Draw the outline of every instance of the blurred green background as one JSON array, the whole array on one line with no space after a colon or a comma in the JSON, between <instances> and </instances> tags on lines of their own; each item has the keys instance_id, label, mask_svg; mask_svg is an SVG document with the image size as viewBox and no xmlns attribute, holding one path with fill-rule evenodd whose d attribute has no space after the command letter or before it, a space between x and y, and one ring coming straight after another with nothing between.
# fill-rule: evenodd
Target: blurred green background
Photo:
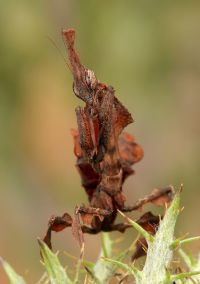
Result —
<instances>
[{"instance_id":1,"label":"blurred green background","mask_svg":"<svg viewBox=\"0 0 200 284\"><path fill-rule=\"evenodd\" d=\"M35 283L42 274L43 268L39 261L39 252L36 238L44 235L49 217L53 214L60 215L66 211L72 214L76 204L87 203L86 196L80 185L80 179L74 166L75 162L70 128L76 127L74 108L81 103L72 93L72 77L57 49L53 45L49 37L57 44L61 52L65 54L65 50L61 36L61 28L74 27L77 32L77 48L85 65L94 70L101 81L114 86L118 97L128 108L135 119L135 123L128 127L128 131L134 134L145 151L144 159L135 167L136 175L128 179L124 188L129 204L150 191L155 187L162 187L172 183L176 188L183 182L182 204L186 207L178 222L177 237L189 232L191 236L200 234L199 211L200 157L199 153L200 137L200 2L195 0L185 1L142 1L51 0L47 1L1 0L0 5L0 171L0 255L8 261L31 283ZM65 255L63 251L79 256L78 246L73 239L70 228L62 233L53 236L54 249L59 249L64 264L70 265L70 258ZM95 260L98 255L100 244L100 236L86 236L86 259ZM124 247L133 240L133 230L124 235ZM7 283L4 273L0 270L0 283ZM116 238L122 235L116 233L112 235ZM138 214L129 214L134 217Z\"/></svg>"}]
</instances>

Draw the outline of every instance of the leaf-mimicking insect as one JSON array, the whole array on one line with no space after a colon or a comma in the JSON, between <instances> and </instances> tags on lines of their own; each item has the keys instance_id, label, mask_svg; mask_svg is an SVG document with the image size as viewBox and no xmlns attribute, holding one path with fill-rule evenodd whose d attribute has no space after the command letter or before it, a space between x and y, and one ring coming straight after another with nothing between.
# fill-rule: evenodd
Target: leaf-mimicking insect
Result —
<instances>
[{"instance_id":1,"label":"leaf-mimicking insect","mask_svg":"<svg viewBox=\"0 0 200 284\"><path fill-rule=\"evenodd\" d=\"M143 150L141 146L137 144L133 136L123 131L126 126L133 122L133 118L125 106L116 98L114 88L99 81L93 71L85 67L81 63L78 55L74 47L75 35L75 30L71 29L67 30L63 30L63 38L67 48L70 68L73 76L73 93L80 99L85 102L85 107L76 107L76 113L78 129L71 130L74 141L74 153L77 158L76 167L81 178L81 183L88 197L89 204L86 206L76 206L74 217L72 217L67 213L60 217L51 217L48 228L44 240L51 249L51 235L52 231L58 232L68 227L72 227L72 232L82 248L84 241L83 235L86 233L91 234L96 234L102 231L107 232L116 231L123 232L132 225L128 223L115 223L118 210L125 212L141 209L145 204L150 202L158 206L162 206L170 201L173 197L174 191L172 187L168 187L160 189L155 189L147 196L139 200L130 206L126 206L126 200L123 190L123 185L126 179L134 173L132 166L143 158ZM147 211L137 222L153 235L154 234L160 218ZM136 258L143 254L141 247L146 245L142 239L137 245L139 249L133 257Z\"/></svg>"}]
</instances>

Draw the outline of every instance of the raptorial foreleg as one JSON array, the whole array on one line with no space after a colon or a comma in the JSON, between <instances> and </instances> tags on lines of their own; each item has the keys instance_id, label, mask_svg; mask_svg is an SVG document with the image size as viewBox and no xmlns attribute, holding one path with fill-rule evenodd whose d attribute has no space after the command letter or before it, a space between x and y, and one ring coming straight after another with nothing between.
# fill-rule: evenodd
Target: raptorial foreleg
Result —
<instances>
[{"instance_id":1,"label":"raptorial foreleg","mask_svg":"<svg viewBox=\"0 0 200 284\"><path fill-rule=\"evenodd\" d=\"M146 196L142 199L140 199L132 206L125 206L122 208L121 209L122 212L130 212L136 210L142 209L143 206L148 203L152 203L157 206L162 206L171 202L173 199L175 191L173 187L171 186L168 187L160 189L154 189L150 194Z\"/></svg>"},{"instance_id":2,"label":"raptorial foreleg","mask_svg":"<svg viewBox=\"0 0 200 284\"><path fill-rule=\"evenodd\" d=\"M48 228L45 236L43 240L48 246L51 250L52 248L51 239L51 235L52 231L59 232L63 230L67 227L68 227L72 226L72 222L73 222L72 218L68 213L64 213L61 217L59 216L52 216L49 221Z\"/></svg>"}]
</instances>

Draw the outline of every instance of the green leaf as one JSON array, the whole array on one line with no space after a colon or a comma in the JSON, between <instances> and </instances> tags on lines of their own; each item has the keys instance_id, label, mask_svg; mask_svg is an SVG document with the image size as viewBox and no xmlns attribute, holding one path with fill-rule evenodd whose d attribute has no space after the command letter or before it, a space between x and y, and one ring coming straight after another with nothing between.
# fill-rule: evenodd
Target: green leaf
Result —
<instances>
[{"instance_id":1,"label":"green leaf","mask_svg":"<svg viewBox=\"0 0 200 284\"><path fill-rule=\"evenodd\" d=\"M166 269L172 259L173 252L170 248L171 243L172 244L174 236L174 231L176 222L179 212L180 197L180 193L177 193L174 198L169 208L168 208L164 217L161 221L153 242L148 242L148 248L146 260L142 273L142 281L136 282L139 283L146 284L165 283L166 277Z\"/></svg>"},{"instance_id":2,"label":"green leaf","mask_svg":"<svg viewBox=\"0 0 200 284\"><path fill-rule=\"evenodd\" d=\"M10 265L5 261L1 259L0 260L0 261L10 281L10 284L26 284L26 283L22 276L18 275Z\"/></svg>"},{"instance_id":3,"label":"green leaf","mask_svg":"<svg viewBox=\"0 0 200 284\"><path fill-rule=\"evenodd\" d=\"M94 267L93 271L95 279L96 279L97 283L104 284L109 283L109 280L112 276L117 267L112 264L113 263L109 263L103 258L107 257L110 258L112 253L112 249L113 243L111 239L110 238L108 233L103 233L102 236L102 247L99 258L97 262Z\"/></svg>"},{"instance_id":4,"label":"green leaf","mask_svg":"<svg viewBox=\"0 0 200 284\"><path fill-rule=\"evenodd\" d=\"M38 240L41 250L41 254L43 259L46 270L50 279L51 284L72 284L72 282L67 275L66 271L65 270L60 263L59 259L58 258L48 247L45 243L40 240Z\"/></svg>"},{"instance_id":5,"label":"green leaf","mask_svg":"<svg viewBox=\"0 0 200 284\"><path fill-rule=\"evenodd\" d=\"M134 227L147 241L152 242L153 242L154 238L151 234L150 234L144 229L136 222L127 217L126 215L119 210L117 211Z\"/></svg>"},{"instance_id":6,"label":"green leaf","mask_svg":"<svg viewBox=\"0 0 200 284\"><path fill-rule=\"evenodd\" d=\"M198 237L193 237L185 239L178 239L174 240L170 246L171 249L173 250L182 245L185 244L195 241L200 240L200 236L196 236Z\"/></svg>"},{"instance_id":7,"label":"green leaf","mask_svg":"<svg viewBox=\"0 0 200 284\"><path fill-rule=\"evenodd\" d=\"M112 253L112 249L113 243L108 233L103 233L102 245L103 255L105 257L110 257Z\"/></svg>"},{"instance_id":8,"label":"green leaf","mask_svg":"<svg viewBox=\"0 0 200 284\"><path fill-rule=\"evenodd\" d=\"M191 272L186 272L174 275L171 275L170 280L173 281L180 280L182 279L192 277L190 276L200 275L200 271L195 271ZM198 281L197 283L199 283Z\"/></svg>"}]
</instances>

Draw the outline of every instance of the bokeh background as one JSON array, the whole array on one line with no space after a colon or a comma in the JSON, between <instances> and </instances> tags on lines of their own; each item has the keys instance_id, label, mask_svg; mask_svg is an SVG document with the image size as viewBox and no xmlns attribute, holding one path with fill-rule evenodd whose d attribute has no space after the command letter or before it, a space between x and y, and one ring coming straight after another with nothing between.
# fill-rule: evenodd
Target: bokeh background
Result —
<instances>
[{"instance_id":1,"label":"bokeh background","mask_svg":"<svg viewBox=\"0 0 200 284\"><path fill-rule=\"evenodd\" d=\"M39 253L36 237L42 237L46 229L48 219L52 214L59 215L66 211L72 214L76 204L87 203L86 196L80 185L80 179L74 166L75 162L70 128L76 127L74 108L81 103L72 93L72 77L60 53L66 54L61 35L61 28L74 27L77 31L77 47L84 64L95 71L100 80L114 86L118 97L128 108L135 119L135 123L128 127L128 131L134 134L145 151L144 159L135 168L136 174L127 181L124 189L130 203L150 192L154 188L172 184L177 188L183 182L182 204L186 207L179 220L177 230L177 237L189 232L190 235L200 235L199 212L200 197L199 191L200 177L200 157L199 153L200 137L200 2L193 0L143 1L51 0L47 1L1 0L0 5L0 174L0 255L15 267L18 272L25 276L29 283L35 283L42 274L43 269L39 259ZM73 239L70 228L62 233L53 236L54 248L59 250L63 263L71 267L72 260L64 253L65 251L77 257L79 253L78 245ZM86 258L93 261L97 258L100 245L100 236L86 236ZM133 230L124 235L122 246L127 246L133 238ZM0 283L7 283L4 273L0 269ZM117 238L122 235L115 233L112 237ZM196 249L200 249L200 245L196 244ZM52 41L58 46L57 50ZM133 218L138 215L134 213Z\"/></svg>"}]
</instances>

